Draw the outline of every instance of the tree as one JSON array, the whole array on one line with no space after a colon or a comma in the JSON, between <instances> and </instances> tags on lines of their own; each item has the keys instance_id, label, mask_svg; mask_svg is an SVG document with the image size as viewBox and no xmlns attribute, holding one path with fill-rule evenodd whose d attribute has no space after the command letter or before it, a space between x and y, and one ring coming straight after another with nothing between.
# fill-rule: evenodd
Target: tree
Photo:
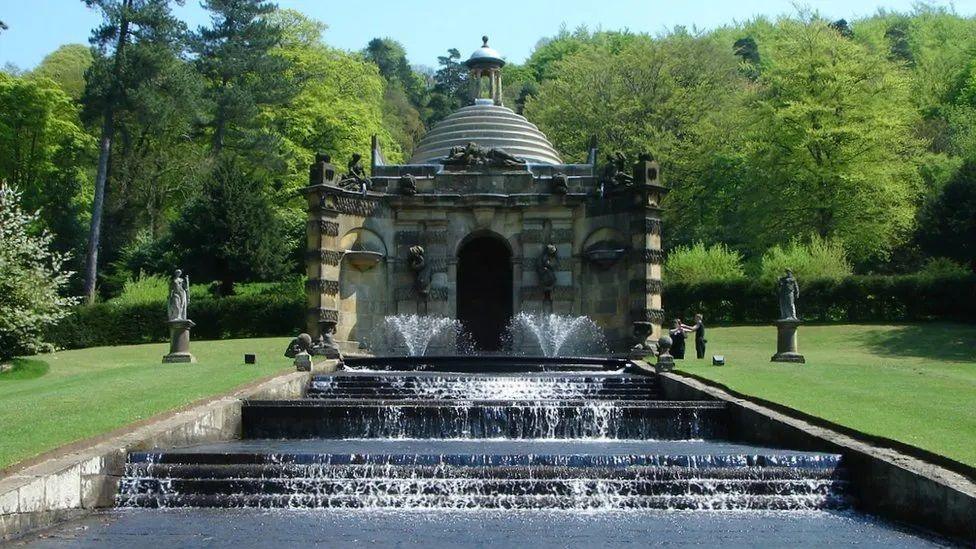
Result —
<instances>
[{"instance_id":1,"label":"tree","mask_svg":"<svg viewBox=\"0 0 976 549\"><path fill-rule=\"evenodd\" d=\"M62 296L60 292L72 274L62 269L67 255L51 250L52 236L45 232L38 233L33 229L39 222L37 215L24 212L20 205L20 192L4 183L0 183L0 363L15 356L34 353L44 348L43 333L45 329L70 313L70 307L76 303L76 299Z\"/></svg>"},{"instance_id":2,"label":"tree","mask_svg":"<svg viewBox=\"0 0 976 549\"><path fill-rule=\"evenodd\" d=\"M276 144L267 140L269 136L255 121L263 108L287 104L296 92L296 83L289 78L290 74L288 60L276 52L284 36L282 28L267 18L277 9L274 4L263 0L204 0L203 5L211 14L212 27L200 28L193 36L192 44L198 71L206 81L206 96L213 106L209 124L212 155L218 156L227 145L237 153L273 149Z\"/></svg>"},{"instance_id":3,"label":"tree","mask_svg":"<svg viewBox=\"0 0 976 549\"><path fill-rule=\"evenodd\" d=\"M389 38L374 38L369 43L364 51L364 56L366 60L376 64L385 80L392 85L401 87L413 106L419 110L425 106L427 91L424 78L413 71L407 59L405 50L399 42Z\"/></svg>"},{"instance_id":4,"label":"tree","mask_svg":"<svg viewBox=\"0 0 976 549\"><path fill-rule=\"evenodd\" d=\"M86 76L85 104L89 112L101 119L101 133L84 281L84 292L88 301L94 301L98 269L98 259L107 180L109 175L109 160L116 129L115 118L118 111L124 109L130 93L139 83L152 80L165 65L158 62L169 58L171 45L176 43L183 30L182 24L171 15L169 0L84 0L87 6L99 9L103 16L103 23L92 32L91 41L95 54L95 59Z\"/></svg>"},{"instance_id":5,"label":"tree","mask_svg":"<svg viewBox=\"0 0 976 549\"><path fill-rule=\"evenodd\" d=\"M384 124L398 144L400 149L407 154L413 151L414 145L422 136L425 130L421 112L426 108L428 91L424 79L412 70L407 60L405 50L401 44L389 38L374 38L369 43L363 53L366 60L375 64L386 83L383 112Z\"/></svg>"},{"instance_id":6,"label":"tree","mask_svg":"<svg viewBox=\"0 0 976 549\"><path fill-rule=\"evenodd\" d=\"M171 226L171 243L183 269L202 280L219 280L221 295L232 295L236 281L274 278L288 272L286 260L289 250L281 221L266 190L268 185L256 172L231 155L224 155L203 183L199 193L183 210L180 216Z\"/></svg>"},{"instance_id":7,"label":"tree","mask_svg":"<svg viewBox=\"0 0 976 549\"><path fill-rule=\"evenodd\" d=\"M46 56L41 62L30 74L35 77L51 79L58 84L71 99L77 101L81 99L85 89L85 73L94 61L90 48L80 44L66 44Z\"/></svg>"},{"instance_id":8,"label":"tree","mask_svg":"<svg viewBox=\"0 0 976 549\"><path fill-rule=\"evenodd\" d=\"M738 141L742 110L740 98L745 81L739 73L739 63L727 43L679 30L658 40L645 35L631 35L622 42L615 40L586 45L551 68L552 77L540 83L538 94L527 99L524 114L547 134L566 161L585 161L593 136L602 152L625 151L633 161L640 152L651 151L662 164L662 173L674 190L669 196L667 246L721 240L732 245L739 243L733 206L739 199L737 185L741 178L741 147Z\"/></svg>"},{"instance_id":9,"label":"tree","mask_svg":"<svg viewBox=\"0 0 976 549\"><path fill-rule=\"evenodd\" d=\"M752 250L760 250L812 231L824 239L840 239L852 261L885 260L892 247L905 240L912 224L920 179L913 160L922 148L912 132L918 117L911 108L907 76L881 53L846 39L820 19L782 21L769 41L755 95L751 101L746 139L748 179L740 199L749 210L740 213Z\"/></svg>"},{"instance_id":10,"label":"tree","mask_svg":"<svg viewBox=\"0 0 976 549\"><path fill-rule=\"evenodd\" d=\"M275 172L276 176L287 172L283 193L294 195L293 191L307 184L307 169L317 151L329 152L337 165L341 165L355 152L369 159L371 136L378 135L388 160L397 161L403 158L398 143L391 135L393 128L385 125L385 93L388 89L375 64L366 61L360 56L329 47L322 42L320 35L324 25L290 10L282 10L269 17L283 30L283 40L273 53L287 62L289 68L284 77L298 83L294 96L286 105L264 109L257 122L275 135L283 145L288 163L287 169Z\"/></svg>"},{"instance_id":11,"label":"tree","mask_svg":"<svg viewBox=\"0 0 976 549\"><path fill-rule=\"evenodd\" d=\"M434 76L434 84L428 105L429 115L425 122L429 128L462 106L467 100L467 70L460 60L460 52L454 48L450 48L447 56L438 56L439 67Z\"/></svg>"},{"instance_id":12,"label":"tree","mask_svg":"<svg viewBox=\"0 0 976 549\"><path fill-rule=\"evenodd\" d=\"M933 256L950 258L968 265L976 272L976 160L968 160L943 189L939 195L922 209L916 239L925 252Z\"/></svg>"},{"instance_id":13,"label":"tree","mask_svg":"<svg viewBox=\"0 0 976 549\"><path fill-rule=\"evenodd\" d=\"M0 72L0 180L5 180L23 193L23 205L30 211L39 211L40 228L52 231L52 244L58 252L79 252L84 240L84 230L79 214L83 206L82 189L90 184L86 167L93 157L95 141L86 133L79 120L78 109L57 84L45 78L14 77Z\"/></svg>"}]
</instances>

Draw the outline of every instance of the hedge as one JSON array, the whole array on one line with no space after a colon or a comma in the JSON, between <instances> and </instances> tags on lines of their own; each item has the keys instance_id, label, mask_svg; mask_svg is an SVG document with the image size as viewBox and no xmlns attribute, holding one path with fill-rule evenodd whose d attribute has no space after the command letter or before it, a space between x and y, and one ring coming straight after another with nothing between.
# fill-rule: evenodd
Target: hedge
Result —
<instances>
[{"instance_id":1,"label":"hedge","mask_svg":"<svg viewBox=\"0 0 976 549\"><path fill-rule=\"evenodd\" d=\"M304 329L305 300L303 296L246 295L212 299L190 300L188 315L196 324L192 331L193 339L221 339L295 335ZM68 349L98 346L133 344L169 341L168 328L166 324L166 303L121 304L101 303L77 307L71 314L48 332L47 341L60 348Z\"/></svg>"},{"instance_id":2,"label":"hedge","mask_svg":"<svg viewBox=\"0 0 976 549\"><path fill-rule=\"evenodd\" d=\"M853 276L837 281L823 280L800 282L800 297L797 303L798 315L807 321L826 322L900 322L938 319L972 321L976 308L976 275L933 277L908 275L904 276ZM669 318L688 318L699 312L712 323L764 323L773 320L779 311L774 285L748 280L694 284L665 284L663 295L664 306Z\"/></svg>"},{"instance_id":3,"label":"hedge","mask_svg":"<svg viewBox=\"0 0 976 549\"><path fill-rule=\"evenodd\" d=\"M976 275L932 278L917 276L854 276L838 281L800 281L801 293L798 308L801 317L808 321L831 322L898 322L937 319L972 321L976 308ZM304 329L305 298L300 295L257 294L190 301L188 316L196 323L193 339L220 339L295 335ZM167 341L166 304L162 302L147 304L127 304L103 303L78 307L66 318L48 332L47 341L64 349ZM664 284L664 307L670 317L690 318L694 313L702 313L709 323L765 323L773 320L779 310L773 286L753 280L741 280L695 284Z\"/></svg>"}]
</instances>

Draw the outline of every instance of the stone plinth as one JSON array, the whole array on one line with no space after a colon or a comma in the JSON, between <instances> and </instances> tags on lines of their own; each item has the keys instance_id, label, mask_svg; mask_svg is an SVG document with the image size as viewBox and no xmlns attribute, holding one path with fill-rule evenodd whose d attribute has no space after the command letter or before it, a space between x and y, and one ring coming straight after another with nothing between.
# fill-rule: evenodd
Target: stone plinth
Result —
<instances>
[{"instance_id":1,"label":"stone plinth","mask_svg":"<svg viewBox=\"0 0 976 549\"><path fill-rule=\"evenodd\" d=\"M306 352L302 351L297 354L294 358L294 362L293 363L297 371L304 372L310 372L312 368L312 363L311 356Z\"/></svg>"},{"instance_id":2,"label":"stone plinth","mask_svg":"<svg viewBox=\"0 0 976 549\"><path fill-rule=\"evenodd\" d=\"M162 358L162 363L196 363L196 359L189 351L190 333L190 329L196 325L192 320L171 320L167 322L170 328L170 352Z\"/></svg>"},{"instance_id":3,"label":"stone plinth","mask_svg":"<svg viewBox=\"0 0 976 549\"><path fill-rule=\"evenodd\" d=\"M771 362L805 363L805 357L797 352L797 329L801 321L798 319L781 319L776 321L778 333L777 342L777 352L772 356Z\"/></svg>"}]
</instances>

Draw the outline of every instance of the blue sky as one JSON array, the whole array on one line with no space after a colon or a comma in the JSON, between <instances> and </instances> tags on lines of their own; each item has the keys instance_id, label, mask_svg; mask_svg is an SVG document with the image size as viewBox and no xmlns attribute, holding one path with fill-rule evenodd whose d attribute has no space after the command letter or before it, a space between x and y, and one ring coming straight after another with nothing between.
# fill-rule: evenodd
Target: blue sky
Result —
<instances>
[{"instance_id":1,"label":"blue sky","mask_svg":"<svg viewBox=\"0 0 976 549\"><path fill-rule=\"evenodd\" d=\"M465 56L480 45L480 35L489 34L492 45L511 61L521 62L529 55L540 37L554 35L563 23L571 28L584 24L591 28L616 29L655 33L676 25L707 29L761 14L772 16L795 13L795 2L791 0L477 0L278 0L279 6L297 9L330 25L324 39L333 46L351 50L361 49L373 36L389 36L405 44L411 63L435 66L437 57L450 47L457 47ZM86 43L91 28L99 23L99 17L80 0L0 0L0 18L11 28L0 35L0 65L11 63L23 69L31 69L49 52L66 43ZM813 8L832 19L871 15L881 8L910 11L915 0L811 0L798 3ZM176 11L193 28L207 23L207 16L199 6L199 0L186 0L186 5ZM976 14L976 0L958 0L952 3L957 13L969 16Z\"/></svg>"}]
</instances>

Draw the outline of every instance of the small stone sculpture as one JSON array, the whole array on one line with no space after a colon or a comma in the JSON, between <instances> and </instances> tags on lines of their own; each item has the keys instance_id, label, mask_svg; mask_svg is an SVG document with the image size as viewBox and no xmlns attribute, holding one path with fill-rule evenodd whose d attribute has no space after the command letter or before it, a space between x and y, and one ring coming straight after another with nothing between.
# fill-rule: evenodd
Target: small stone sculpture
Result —
<instances>
[{"instance_id":1,"label":"small stone sculpture","mask_svg":"<svg viewBox=\"0 0 976 549\"><path fill-rule=\"evenodd\" d=\"M415 276L414 288L418 296L425 299L429 296L432 280L432 269L425 257L425 250L421 245L416 245L409 248L408 255L408 263Z\"/></svg>"},{"instance_id":2,"label":"small stone sculpture","mask_svg":"<svg viewBox=\"0 0 976 549\"><path fill-rule=\"evenodd\" d=\"M311 351L312 347L312 339L310 335L306 333L301 333L289 343L284 354L285 357L290 358L295 358L300 353L305 352L307 353Z\"/></svg>"},{"instance_id":3,"label":"small stone sculpture","mask_svg":"<svg viewBox=\"0 0 976 549\"><path fill-rule=\"evenodd\" d=\"M327 358L341 358L341 354L338 345L335 340L334 337L336 331L337 323L331 320L327 320L319 322L320 331L320 335L318 339L313 342L310 354L314 355L323 356Z\"/></svg>"},{"instance_id":4,"label":"small stone sculpture","mask_svg":"<svg viewBox=\"0 0 976 549\"><path fill-rule=\"evenodd\" d=\"M658 348L659 352L655 366L655 369L658 373L670 371L674 368L674 357L670 354L670 350L673 343L671 338L666 335L658 339Z\"/></svg>"},{"instance_id":5,"label":"small stone sculpture","mask_svg":"<svg viewBox=\"0 0 976 549\"><path fill-rule=\"evenodd\" d=\"M407 196L412 196L417 194L416 179L413 175L408 173L400 177L398 183L398 190L400 194Z\"/></svg>"},{"instance_id":6,"label":"small stone sculpture","mask_svg":"<svg viewBox=\"0 0 976 549\"><path fill-rule=\"evenodd\" d=\"M653 324L648 321L636 321L632 323L632 333L636 344L631 348L631 357L641 359L649 354L653 354L656 350L656 345L647 343L647 339L651 334L653 330Z\"/></svg>"},{"instance_id":7,"label":"small stone sculpture","mask_svg":"<svg viewBox=\"0 0 976 549\"><path fill-rule=\"evenodd\" d=\"M600 181L603 188L619 186L629 186L633 184L633 176L627 172L627 163L625 155L620 150L606 156L606 163L603 168Z\"/></svg>"},{"instance_id":8,"label":"small stone sculpture","mask_svg":"<svg viewBox=\"0 0 976 549\"><path fill-rule=\"evenodd\" d=\"M353 153L351 160L347 163L347 172L344 176L340 184L343 187L356 189L365 195L371 186L371 179L367 176L365 168L362 165L362 159L361 155L357 153Z\"/></svg>"},{"instance_id":9,"label":"small stone sculpture","mask_svg":"<svg viewBox=\"0 0 976 549\"><path fill-rule=\"evenodd\" d=\"M284 354L288 358L295 359L296 368L303 372L306 364L310 364L310 355L323 356L330 358L339 358L340 353L337 345L334 340L333 335L335 328L335 322L322 324L322 334L315 342L308 333L301 333L289 343Z\"/></svg>"},{"instance_id":10,"label":"small stone sculpture","mask_svg":"<svg viewBox=\"0 0 976 549\"><path fill-rule=\"evenodd\" d=\"M168 302L168 320L172 321L187 320L188 293L189 282L188 277L183 277L180 268L174 271L174 275L170 282Z\"/></svg>"},{"instance_id":11,"label":"small stone sculpture","mask_svg":"<svg viewBox=\"0 0 976 549\"><path fill-rule=\"evenodd\" d=\"M488 148L482 147L473 142L469 142L466 146L455 146L450 149L448 155L443 159L443 164L447 166L456 166L460 167L484 165L488 166L511 167L525 166L525 160L517 157L500 148Z\"/></svg>"},{"instance_id":12,"label":"small stone sculpture","mask_svg":"<svg viewBox=\"0 0 976 549\"><path fill-rule=\"evenodd\" d=\"M552 178L552 192L558 194L566 194L568 191L568 179L566 175L561 172L555 173Z\"/></svg>"},{"instance_id":13,"label":"small stone sculpture","mask_svg":"<svg viewBox=\"0 0 976 549\"><path fill-rule=\"evenodd\" d=\"M793 320L797 319L796 302L799 296L799 287L791 269L786 269L785 276L779 278L777 287L780 311L780 319L789 319Z\"/></svg>"},{"instance_id":14,"label":"small stone sculpture","mask_svg":"<svg viewBox=\"0 0 976 549\"><path fill-rule=\"evenodd\" d=\"M544 249L539 259L537 271L539 279L539 283L544 293L546 300L551 300L551 294L556 285L556 276L555 272L556 268L557 256L558 255L556 246L552 244L548 244Z\"/></svg>"},{"instance_id":15,"label":"small stone sculpture","mask_svg":"<svg viewBox=\"0 0 976 549\"><path fill-rule=\"evenodd\" d=\"M309 185L334 184L336 177L336 172L335 167L331 163L331 157L326 153L316 153L314 163L311 165L309 173Z\"/></svg>"}]
</instances>

